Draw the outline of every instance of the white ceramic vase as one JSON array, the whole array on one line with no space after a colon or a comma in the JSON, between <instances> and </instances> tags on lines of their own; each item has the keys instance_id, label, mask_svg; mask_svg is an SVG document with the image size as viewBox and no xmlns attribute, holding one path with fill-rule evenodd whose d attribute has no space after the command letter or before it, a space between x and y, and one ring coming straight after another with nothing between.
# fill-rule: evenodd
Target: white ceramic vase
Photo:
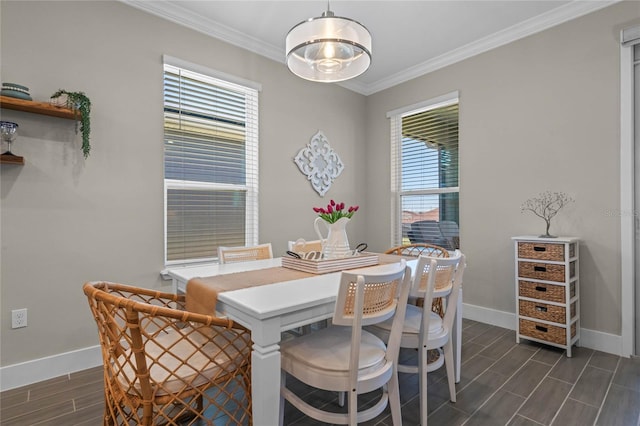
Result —
<instances>
[{"instance_id":1,"label":"white ceramic vase","mask_svg":"<svg viewBox=\"0 0 640 426\"><path fill-rule=\"evenodd\" d=\"M314 227L317 234L322 243L322 249L323 259L331 259L342 258L350 256L351 252L345 226L349 223L350 219L346 217L342 217L334 223L329 223L319 217L314 221ZM323 223L327 229L327 234L325 238L320 230L320 223Z\"/></svg>"}]
</instances>

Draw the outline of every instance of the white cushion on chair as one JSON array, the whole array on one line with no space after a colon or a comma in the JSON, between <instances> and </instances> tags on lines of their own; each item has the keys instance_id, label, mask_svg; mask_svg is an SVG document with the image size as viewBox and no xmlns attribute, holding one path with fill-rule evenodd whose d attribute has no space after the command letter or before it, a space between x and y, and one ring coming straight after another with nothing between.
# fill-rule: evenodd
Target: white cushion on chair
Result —
<instances>
[{"instance_id":1,"label":"white cushion on chair","mask_svg":"<svg viewBox=\"0 0 640 426\"><path fill-rule=\"evenodd\" d=\"M281 343L281 351L283 359L283 367L290 364L296 364L313 369L332 371L338 373L348 373L351 345L351 327L329 327L286 342ZM376 369L385 362L386 346L382 340L363 329L362 334L360 350L359 370L363 373L370 369Z\"/></svg>"},{"instance_id":2,"label":"white cushion on chair","mask_svg":"<svg viewBox=\"0 0 640 426\"><path fill-rule=\"evenodd\" d=\"M412 305L407 305L406 310L405 319L403 327L403 334L419 334L420 326L422 319L423 308ZM443 329L443 325L442 318L435 312L430 312L429 329L429 334L440 333ZM383 322L376 324L370 327L377 327L390 332L393 321L393 317Z\"/></svg>"}]
</instances>

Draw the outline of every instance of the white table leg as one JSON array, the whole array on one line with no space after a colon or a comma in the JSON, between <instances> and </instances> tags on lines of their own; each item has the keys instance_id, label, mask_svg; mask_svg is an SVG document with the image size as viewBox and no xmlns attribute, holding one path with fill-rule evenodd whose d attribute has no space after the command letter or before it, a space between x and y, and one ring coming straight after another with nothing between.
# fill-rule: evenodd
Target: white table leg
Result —
<instances>
[{"instance_id":1,"label":"white table leg","mask_svg":"<svg viewBox=\"0 0 640 426\"><path fill-rule=\"evenodd\" d=\"M279 419L280 395L281 354L279 350L280 332L279 327L275 322L271 324L265 323L251 331L254 342L252 354L252 389L253 425L258 426L271 426L278 425Z\"/></svg>"}]
</instances>

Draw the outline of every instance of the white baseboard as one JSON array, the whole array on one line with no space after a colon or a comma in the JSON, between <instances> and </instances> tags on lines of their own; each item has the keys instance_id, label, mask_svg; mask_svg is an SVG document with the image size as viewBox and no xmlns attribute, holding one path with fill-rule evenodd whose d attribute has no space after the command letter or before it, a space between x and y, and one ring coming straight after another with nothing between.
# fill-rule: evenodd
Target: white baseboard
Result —
<instances>
[{"instance_id":1,"label":"white baseboard","mask_svg":"<svg viewBox=\"0 0 640 426\"><path fill-rule=\"evenodd\" d=\"M622 346L622 336L582 328L579 344L580 346L620 356L627 357L627 355L623 355Z\"/></svg>"},{"instance_id":2,"label":"white baseboard","mask_svg":"<svg viewBox=\"0 0 640 426\"><path fill-rule=\"evenodd\" d=\"M33 360L6 366L0 368L0 391L12 389L60 376L102 365L101 347L98 345L90 347Z\"/></svg>"},{"instance_id":3,"label":"white baseboard","mask_svg":"<svg viewBox=\"0 0 640 426\"><path fill-rule=\"evenodd\" d=\"M512 330L516 330L516 318L515 313L500 311L489 308L463 303L463 318L467 318L476 321L504 328Z\"/></svg>"},{"instance_id":4,"label":"white baseboard","mask_svg":"<svg viewBox=\"0 0 640 426\"><path fill-rule=\"evenodd\" d=\"M463 304L463 317L480 322L501 327L512 330L516 330L516 317L515 313L500 311L475 305ZM612 354L622 357L622 336L611 334L599 331L581 328L579 344L580 346Z\"/></svg>"},{"instance_id":5,"label":"white baseboard","mask_svg":"<svg viewBox=\"0 0 640 426\"><path fill-rule=\"evenodd\" d=\"M0 368L0 391L12 389L101 365L102 361L100 346L90 347L11 365ZM514 313L506 312L469 304L463 304L463 317L480 322L505 328L515 330L516 318ZM580 346L620 356L622 352L622 340L621 336L582 328L581 333Z\"/></svg>"}]
</instances>

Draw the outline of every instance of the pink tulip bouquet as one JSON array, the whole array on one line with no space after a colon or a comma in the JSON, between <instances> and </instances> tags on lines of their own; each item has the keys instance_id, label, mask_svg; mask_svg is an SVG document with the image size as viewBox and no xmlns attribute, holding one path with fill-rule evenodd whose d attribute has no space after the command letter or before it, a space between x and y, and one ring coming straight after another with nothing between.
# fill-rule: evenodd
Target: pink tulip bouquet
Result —
<instances>
[{"instance_id":1,"label":"pink tulip bouquet","mask_svg":"<svg viewBox=\"0 0 640 426\"><path fill-rule=\"evenodd\" d=\"M320 217L329 223L334 223L343 217L351 218L359 208L359 206L351 206L345 211L345 202L337 203L332 199L326 208L318 207L314 207L313 210L318 213Z\"/></svg>"}]
</instances>

